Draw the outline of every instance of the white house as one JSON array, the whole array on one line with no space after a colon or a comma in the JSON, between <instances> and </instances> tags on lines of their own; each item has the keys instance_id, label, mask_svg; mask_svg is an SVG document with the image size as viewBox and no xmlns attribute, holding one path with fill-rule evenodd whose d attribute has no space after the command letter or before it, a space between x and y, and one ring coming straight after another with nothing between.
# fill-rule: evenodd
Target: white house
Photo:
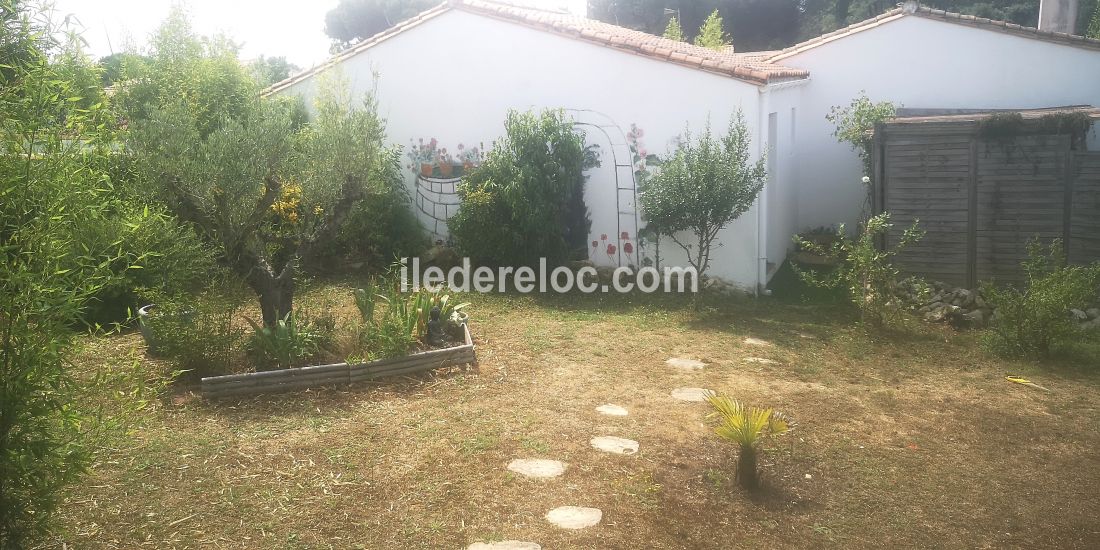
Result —
<instances>
[{"instance_id":1,"label":"white house","mask_svg":"<svg viewBox=\"0 0 1100 550\"><path fill-rule=\"evenodd\" d=\"M336 69L358 94L375 88L391 139L410 151L408 181L422 223L439 238L447 237L446 220L459 205L454 190L460 168L422 169L415 155L423 143L452 155L489 144L501 134L508 109L566 108L591 144L599 144L601 166L591 171L585 195L592 218L592 260L606 266L640 262L637 238L644 221L635 206L634 171L646 168L637 158L649 153L664 156L685 127L698 131L709 121L719 131L739 109L755 136L756 155L767 155L769 181L754 207L720 233L710 273L746 288L760 290L788 252L792 235L805 228L856 220L863 202L859 159L847 145L837 143L825 116L833 105L846 105L863 90L872 98L918 108L1021 108L1100 103L1100 41L932 10L909 3L886 14L781 51L742 53L714 51L571 15L483 0L450 0L369 39L317 66L273 86L268 92L300 94L308 100L316 93L321 74ZM661 253L665 263L687 263L674 244L662 242Z\"/></svg>"}]
</instances>

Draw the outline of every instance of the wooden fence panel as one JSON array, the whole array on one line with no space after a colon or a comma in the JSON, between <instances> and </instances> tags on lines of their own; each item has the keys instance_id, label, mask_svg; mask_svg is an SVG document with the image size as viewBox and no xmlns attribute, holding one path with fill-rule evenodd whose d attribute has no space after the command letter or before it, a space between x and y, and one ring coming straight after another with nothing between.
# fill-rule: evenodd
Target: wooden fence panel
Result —
<instances>
[{"instance_id":1,"label":"wooden fence panel","mask_svg":"<svg viewBox=\"0 0 1100 550\"><path fill-rule=\"evenodd\" d=\"M1021 135L1004 142L978 141L977 169L976 256L975 262L976 280L995 280L999 282L1019 282L1022 278L1021 262L1027 258L1026 244L1036 236L1043 242L1065 237L1068 175L1067 171L1070 140L1069 135Z\"/></svg>"},{"instance_id":2,"label":"wooden fence panel","mask_svg":"<svg viewBox=\"0 0 1100 550\"><path fill-rule=\"evenodd\" d=\"M895 260L902 270L953 284L964 285L967 277L968 232L969 216L971 147L968 138L946 139L934 136L910 136L897 140L887 140L884 153L886 164L883 208L890 214L893 227L885 240L888 246L899 241L903 231L917 221L926 234L921 241L902 250Z\"/></svg>"},{"instance_id":3,"label":"wooden fence panel","mask_svg":"<svg viewBox=\"0 0 1100 550\"><path fill-rule=\"evenodd\" d=\"M1074 152L1074 174L1072 186L1072 198L1070 222L1070 236L1068 244L1068 258L1071 262L1083 264L1100 261L1100 152Z\"/></svg>"}]
</instances>

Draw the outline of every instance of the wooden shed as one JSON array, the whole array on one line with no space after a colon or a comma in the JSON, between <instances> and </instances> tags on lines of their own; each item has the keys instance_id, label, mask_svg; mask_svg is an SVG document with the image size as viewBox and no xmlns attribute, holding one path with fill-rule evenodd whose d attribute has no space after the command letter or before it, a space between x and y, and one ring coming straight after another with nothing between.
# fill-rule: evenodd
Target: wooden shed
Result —
<instances>
[{"instance_id":1,"label":"wooden shed","mask_svg":"<svg viewBox=\"0 0 1100 550\"><path fill-rule=\"evenodd\" d=\"M973 289L981 281L1016 282L1022 278L1021 261L1026 258L1026 242L1037 237L1046 243L1059 237L1065 243L1068 261L1082 264L1100 260L1100 151L1088 151L1088 136L1100 110L1088 105L1037 110L966 112L910 112L875 127L872 152L874 175L873 203L875 212L889 211L894 226L886 240L887 245L916 220L927 233L921 241L900 253L896 260L904 272Z\"/></svg>"}]
</instances>

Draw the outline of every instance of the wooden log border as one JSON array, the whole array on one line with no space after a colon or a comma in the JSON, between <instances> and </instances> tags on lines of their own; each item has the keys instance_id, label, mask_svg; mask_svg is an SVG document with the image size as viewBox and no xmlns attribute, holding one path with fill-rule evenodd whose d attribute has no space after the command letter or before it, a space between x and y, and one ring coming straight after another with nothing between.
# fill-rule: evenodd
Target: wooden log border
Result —
<instances>
[{"instance_id":1,"label":"wooden log border","mask_svg":"<svg viewBox=\"0 0 1100 550\"><path fill-rule=\"evenodd\" d=\"M384 359L363 363L344 363L219 376L201 378L201 391L204 398L213 399L270 393L286 392L318 387L339 386L368 381L391 376L406 375L451 366L477 363L475 348L468 326L463 324L464 340L462 344L448 348L419 352L405 356Z\"/></svg>"}]
</instances>

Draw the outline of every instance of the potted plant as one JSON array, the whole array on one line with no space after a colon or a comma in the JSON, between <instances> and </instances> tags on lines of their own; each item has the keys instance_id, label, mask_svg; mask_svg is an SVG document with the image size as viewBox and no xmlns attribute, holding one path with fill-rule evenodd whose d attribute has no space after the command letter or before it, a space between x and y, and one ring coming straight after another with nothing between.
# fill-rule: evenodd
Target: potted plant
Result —
<instances>
[{"instance_id":1,"label":"potted plant","mask_svg":"<svg viewBox=\"0 0 1100 550\"><path fill-rule=\"evenodd\" d=\"M839 259L833 252L834 246L842 237L836 228L822 226L797 234L794 239L796 250L793 260L804 265L829 266L836 265Z\"/></svg>"},{"instance_id":2,"label":"potted plant","mask_svg":"<svg viewBox=\"0 0 1100 550\"><path fill-rule=\"evenodd\" d=\"M406 155L410 161L409 167L413 172L425 177L433 177L437 155L436 150L438 143L436 139L432 137L427 143L421 137L415 144L410 138L410 146Z\"/></svg>"},{"instance_id":3,"label":"potted plant","mask_svg":"<svg viewBox=\"0 0 1100 550\"><path fill-rule=\"evenodd\" d=\"M458 153L456 159L460 165L463 173L467 172L484 161L483 144L479 147L466 148L461 142L458 146Z\"/></svg>"},{"instance_id":4,"label":"potted plant","mask_svg":"<svg viewBox=\"0 0 1100 550\"><path fill-rule=\"evenodd\" d=\"M454 165L454 160L452 155L448 152L446 148L441 148L437 154L436 159L436 163L439 168L441 177L446 178L451 178L453 173Z\"/></svg>"}]
</instances>

